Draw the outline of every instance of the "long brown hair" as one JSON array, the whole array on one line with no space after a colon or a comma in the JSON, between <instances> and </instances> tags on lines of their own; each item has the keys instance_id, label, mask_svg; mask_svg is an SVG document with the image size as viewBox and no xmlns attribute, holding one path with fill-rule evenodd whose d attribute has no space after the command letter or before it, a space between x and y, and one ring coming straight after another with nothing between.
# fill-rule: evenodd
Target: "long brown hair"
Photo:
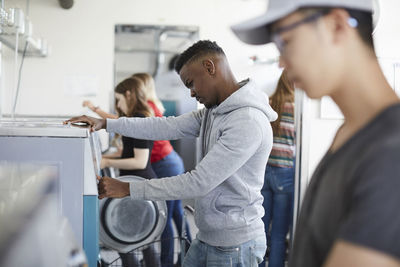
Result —
<instances>
[{"instance_id":1,"label":"long brown hair","mask_svg":"<svg viewBox=\"0 0 400 267\"><path fill-rule=\"evenodd\" d=\"M162 114L164 113L165 109L162 103L158 97L157 96L155 87L155 83L153 78L150 74L146 73L136 73L131 76L141 79L144 83L145 87L146 100L151 101L155 104Z\"/></svg>"},{"instance_id":2,"label":"long brown hair","mask_svg":"<svg viewBox=\"0 0 400 267\"><path fill-rule=\"evenodd\" d=\"M126 94L129 90L131 96L129 102L127 102L128 108L128 114L124 114L117 106L117 102L115 103L116 109L120 116L125 115L131 117L137 114L141 114L147 117L152 116L151 110L147 102L145 92L145 85L140 79L133 77L130 78L126 79L119 83L116 87L114 91L125 96L126 98Z\"/></svg>"},{"instance_id":3,"label":"long brown hair","mask_svg":"<svg viewBox=\"0 0 400 267\"><path fill-rule=\"evenodd\" d=\"M280 136L280 124L282 116L283 111L283 107L285 102L289 102L294 103L294 83L288 79L286 70L284 70L280 77L277 85L276 90L270 99L270 104L273 109L278 113L278 119L271 123L272 128L274 136Z\"/></svg>"}]
</instances>

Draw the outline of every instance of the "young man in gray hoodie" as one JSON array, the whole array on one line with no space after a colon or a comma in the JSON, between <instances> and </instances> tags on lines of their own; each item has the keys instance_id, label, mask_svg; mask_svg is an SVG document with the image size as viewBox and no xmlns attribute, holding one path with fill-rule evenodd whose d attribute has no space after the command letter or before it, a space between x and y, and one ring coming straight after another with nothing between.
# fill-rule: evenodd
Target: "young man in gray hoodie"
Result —
<instances>
[{"instance_id":1,"label":"young man in gray hoodie","mask_svg":"<svg viewBox=\"0 0 400 267\"><path fill-rule=\"evenodd\" d=\"M267 95L255 88L253 82L248 80L237 82L230 68L224 52L214 41L199 41L182 53L176 64L176 70L193 97L194 97L206 108L176 117L126 118L102 120L84 116L70 119L69 122L86 122L95 130L104 129L134 138L154 140L173 140L188 137L199 137L201 142L201 160L192 171L173 177L126 183L107 177L100 178L99 187L99 198L129 196L133 199L160 200L187 199L195 198L195 222L199 230L196 238L192 243L184 261L184 266L190 267L201 266L254 266L262 260L266 249L266 243L263 223L261 219L264 214L262 205L263 199L260 191L263 185L265 168L272 145L272 130L269 122L277 119L277 114L270 108Z\"/></svg>"}]
</instances>

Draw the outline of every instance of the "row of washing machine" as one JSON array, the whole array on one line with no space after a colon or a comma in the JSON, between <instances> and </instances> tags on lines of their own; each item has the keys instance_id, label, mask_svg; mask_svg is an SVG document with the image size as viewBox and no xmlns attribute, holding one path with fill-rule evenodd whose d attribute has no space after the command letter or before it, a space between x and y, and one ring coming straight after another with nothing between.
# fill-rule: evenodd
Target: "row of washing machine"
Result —
<instances>
[{"instance_id":1,"label":"row of washing machine","mask_svg":"<svg viewBox=\"0 0 400 267\"><path fill-rule=\"evenodd\" d=\"M76 241L84 250L89 267L98 267L99 259L99 247L103 246L121 252L128 252L155 240L161 235L165 225L167 213L165 201L145 201L131 200L131 198L98 200L97 181L96 176L100 174L101 148L100 139L97 133L91 133L88 129L74 127L70 125L63 125L61 119L30 119L6 120L0 121L0 162L7 165L17 164L42 165L50 166L57 170L54 185L54 194L56 201L57 214L66 218ZM119 178L128 181L142 178L132 176Z\"/></svg>"}]
</instances>

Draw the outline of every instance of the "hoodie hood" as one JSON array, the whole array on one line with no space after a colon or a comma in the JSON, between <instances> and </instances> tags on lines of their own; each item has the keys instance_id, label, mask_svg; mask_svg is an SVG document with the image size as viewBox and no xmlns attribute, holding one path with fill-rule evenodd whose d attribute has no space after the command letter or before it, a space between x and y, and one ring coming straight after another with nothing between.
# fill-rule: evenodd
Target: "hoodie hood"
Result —
<instances>
[{"instance_id":1,"label":"hoodie hood","mask_svg":"<svg viewBox=\"0 0 400 267\"><path fill-rule=\"evenodd\" d=\"M277 113L271 108L267 94L256 88L255 84L252 80L248 79L241 82L245 84L232 94L219 105L215 108L214 112L217 114L221 114L228 113L237 109L251 107L261 110L268 118L271 122L276 120L278 117Z\"/></svg>"}]
</instances>

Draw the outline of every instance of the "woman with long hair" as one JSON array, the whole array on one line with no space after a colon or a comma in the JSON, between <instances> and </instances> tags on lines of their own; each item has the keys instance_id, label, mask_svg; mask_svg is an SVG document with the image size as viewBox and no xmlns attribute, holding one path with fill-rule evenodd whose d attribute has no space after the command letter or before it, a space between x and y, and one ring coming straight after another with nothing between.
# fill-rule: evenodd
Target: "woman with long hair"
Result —
<instances>
[{"instance_id":1,"label":"woman with long hair","mask_svg":"<svg viewBox=\"0 0 400 267\"><path fill-rule=\"evenodd\" d=\"M151 150L150 160L152 168L158 177L169 177L181 174L185 172L183 161L182 159L174 149L168 140L159 140L153 142L153 147ZM170 201L166 201L168 210L167 223L161 238L162 239L161 250L161 258L162 266L173 266L174 244L173 221L180 237L182 234L183 209L181 200L172 200ZM132 78L141 80L144 86L143 92L144 92L147 105L150 107L150 112L157 117L162 117L165 110L163 105L156 95L155 85L154 80L150 74L146 73L136 73L131 76ZM83 102L83 106L87 107L104 119L108 118L115 119L122 115L120 110L116 108L118 115L111 114L104 111L98 106L93 105L90 101L87 100ZM118 158L120 157L122 149L118 142L114 142L117 143L118 151L114 153L103 155L103 158L109 159ZM185 225L188 241L191 241L190 227L186 221ZM120 88L119 91L121 91L122 85L125 81L119 84L115 89ZM115 98L117 99L118 95L116 94Z\"/></svg>"},{"instance_id":2,"label":"woman with long hair","mask_svg":"<svg viewBox=\"0 0 400 267\"><path fill-rule=\"evenodd\" d=\"M150 74L146 73L136 73L132 75L132 77L136 77L142 80L144 83L146 89L145 94L146 92L146 98L149 103L151 106L155 105L162 115L165 111L165 109L161 101L157 96L156 92L155 83L153 78Z\"/></svg>"},{"instance_id":3,"label":"woman with long hair","mask_svg":"<svg viewBox=\"0 0 400 267\"><path fill-rule=\"evenodd\" d=\"M286 254L286 237L288 233L292 219L295 165L294 166L295 153L294 102L294 84L288 79L286 70L284 70L278 82L275 93L270 97L270 105L278 114L278 119L271 123L273 132L273 147L266 167L264 184L262 191L264 198L263 206L265 210L265 214L263 219L268 242L267 255L269 252L268 263L268 267L284 267ZM265 267L265 260L259 266Z\"/></svg>"},{"instance_id":4,"label":"woman with long hair","mask_svg":"<svg viewBox=\"0 0 400 267\"><path fill-rule=\"evenodd\" d=\"M101 168L109 167L118 168L121 175L134 175L149 179L157 177L150 164L150 155L153 145L153 141L138 139L122 136L122 150L118 158L103 158L101 162ZM144 85L140 79L131 77L118 84L115 89L115 106L119 116L134 117L147 117L152 116L151 109L147 103ZM161 266L159 257L154 244L143 250L144 258L146 262L146 266ZM120 253L123 266L138 266L138 261L134 255L129 253Z\"/></svg>"},{"instance_id":5,"label":"woman with long hair","mask_svg":"<svg viewBox=\"0 0 400 267\"><path fill-rule=\"evenodd\" d=\"M155 172L159 178L175 176L184 173L184 166L183 161L179 155L175 151L169 141L165 140L161 140L159 141L154 141L154 145L151 154L151 164ZM166 226L162 235L161 250L161 260L162 266L173 266L174 244L174 237L172 221L173 220L178 231L179 236L181 236L183 215L182 200L172 200L167 202L168 213ZM147 102L152 109L155 116L158 117L162 117L165 109L156 94L154 80L150 74L146 73L137 73L131 76L136 77L140 79L144 82L146 89ZM186 231L188 240L191 241L190 229L187 223L185 223Z\"/></svg>"}]
</instances>

